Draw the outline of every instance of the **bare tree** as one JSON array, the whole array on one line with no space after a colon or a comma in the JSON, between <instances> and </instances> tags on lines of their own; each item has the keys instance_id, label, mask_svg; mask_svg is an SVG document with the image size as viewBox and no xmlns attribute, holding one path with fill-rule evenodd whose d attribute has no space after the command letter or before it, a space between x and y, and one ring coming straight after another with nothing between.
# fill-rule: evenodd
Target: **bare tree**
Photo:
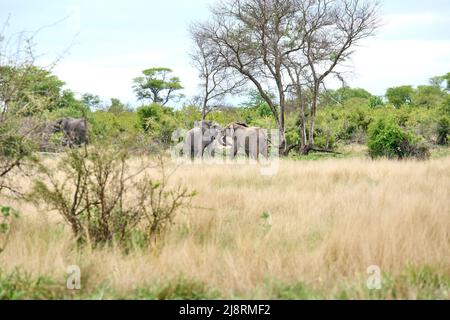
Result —
<instances>
[{"instance_id":1,"label":"bare tree","mask_svg":"<svg viewBox=\"0 0 450 320\"><path fill-rule=\"evenodd\" d=\"M285 128L286 84L283 74L283 60L293 51L298 50L287 35L292 31L292 23L295 17L292 0L233 0L219 2L212 10L213 18L212 22L201 24L201 31L208 37L208 41L214 46L214 51L218 53L218 62L227 67L236 71L243 77L254 84L261 96L271 109L280 135L280 151L283 155L286 150ZM271 98L269 93L273 89L277 92L276 100Z\"/></svg>"},{"instance_id":2,"label":"bare tree","mask_svg":"<svg viewBox=\"0 0 450 320\"><path fill-rule=\"evenodd\" d=\"M378 19L378 2L358 0L309 0L300 2L299 10L301 13L303 24L301 29L303 33L304 45L301 53L307 62L309 77L309 89L311 93L311 105L308 141L303 152L308 153L314 146L315 119L319 100L320 91L327 77L333 74L339 74L335 69L352 55L354 46L363 39L373 35L379 24Z\"/></svg>"},{"instance_id":3,"label":"bare tree","mask_svg":"<svg viewBox=\"0 0 450 320\"><path fill-rule=\"evenodd\" d=\"M246 82L246 78L237 78L233 71L229 69L224 65L218 62L218 55L209 41L206 35L202 33L201 26L193 24L190 30L194 46L190 54L194 67L198 70L200 79L202 80L202 92L199 97L202 113L202 120L205 120L208 114L223 104L223 100L226 95L239 92Z\"/></svg>"},{"instance_id":4,"label":"bare tree","mask_svg":"<svg viewBox=\"0 0 450 320\"><path fill-rule=\"evenodd\" d=\"M215 64L237 71L241 76L255 85L261 96L271 109L280 135L280 154L287 154L294 146L287 146L285 135L285 114L287 99L293 96L300 106L301 137L305 152L309 152L314 145L315 118L321 86L329 75L337 72L336 68L352 54L351 50L357 42L373 34L377 26L377 4L367 0L224 0L212 8L212 20L207 23L197 24L196 34L200 33L207 42L210 51L216 53ZM306 104L309 104L309 126L307 125ZM273 89L276 93L276 99L272 99L269 94ZM307 96L311 96L308 102Z\"/></svg>"}]
</instances>

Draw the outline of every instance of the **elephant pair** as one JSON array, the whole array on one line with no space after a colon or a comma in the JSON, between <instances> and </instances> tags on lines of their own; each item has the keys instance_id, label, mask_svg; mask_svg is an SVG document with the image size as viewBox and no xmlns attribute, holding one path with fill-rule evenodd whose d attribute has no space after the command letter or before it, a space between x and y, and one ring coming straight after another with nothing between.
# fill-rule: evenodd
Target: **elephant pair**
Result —
<instances>
[{"instance_id":1,"label":"elephant pair","mask_svg":"<svg viewBox=\"0 0 450 320\"><path fill-rule=\"evenodd\" d=\"M255 127L249 127L243 123L234 123L229 125L224 129L217 123L210 121L201 121L196 123L194 128L188 132L183 147L183 155L190 157L192 161L196 158L202 158L207 154L214 157L218 154L226 153L234 159L240 151L243 151L247 157L254 159L259 159L260 154L268 159L268 149L269 145L268 140L267 131L263 129Z\"/></svg>"},{"instance_id":2,"label":"elephant pair","mask_svg":"<svg viewBox=\"0 0 450 320\"><path fill-rule=\"evenodd\" d=\"M64 146L73 147L78 147L84 144L88 144L87 129L87 122L85 119L63 118L54 122L51 126L50 130L52 134L61 132L64 134L63 143Z\"/></svg>"}]
</instances>

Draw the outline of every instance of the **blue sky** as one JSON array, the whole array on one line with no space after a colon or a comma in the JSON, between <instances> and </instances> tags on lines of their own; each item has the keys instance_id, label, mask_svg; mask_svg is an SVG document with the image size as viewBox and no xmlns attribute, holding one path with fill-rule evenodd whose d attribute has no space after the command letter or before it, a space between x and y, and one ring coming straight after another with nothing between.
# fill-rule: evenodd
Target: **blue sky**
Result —
<instances>
[{"instance_id":1,"label":"blue sky","mask_svg":"<svg viewBox=\"0 0 450 320\"><path fill-rule=\"evenodd\" d=\"M54 71L73 90L79 93L89 92L100 95L104 100L114 97L133 104L135 99L132 89L132 79L140 74L143 69L156 66L170 67L181 77L187 97L195 94L198 88L197 72L191 67L187 53L190 43L187 28L190 22L208 18L208 5L213 4L215 0L168 0L162 1L146 0L111 1L101 0L62 0L58 1L0 0L0 24L10 15L9 34L23 30L33 31L45 26L39 33L36 40L40 64L44 65L52 61L61 53L69 49ZM375 37L366 41L355 51L346 81L352 86L365 88L375 94L382 95L388 87L406 84L418 85L425 84L430 77L450 72L450 0L382 0L382 17L384 24Z\"/></svg>"}]
</instances>

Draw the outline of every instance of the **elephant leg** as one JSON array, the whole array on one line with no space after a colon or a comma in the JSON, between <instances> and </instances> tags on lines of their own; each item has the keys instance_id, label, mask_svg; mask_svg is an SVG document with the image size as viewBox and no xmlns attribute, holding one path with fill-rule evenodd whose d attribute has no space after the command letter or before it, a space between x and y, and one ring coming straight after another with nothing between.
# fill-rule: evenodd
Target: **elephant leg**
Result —
<instances>
[{"instance_id":1,"label":"elephant leg","mask_svg":"<svg viewBox=\"0 0 450 320\"><path fill-rule=\"evenodd\" d=\"M233 158L236 158L237 156L238 151L239 147L238 141L236 136L235 138L234 136L233 147Z\"/></svg>"}]
</instances>

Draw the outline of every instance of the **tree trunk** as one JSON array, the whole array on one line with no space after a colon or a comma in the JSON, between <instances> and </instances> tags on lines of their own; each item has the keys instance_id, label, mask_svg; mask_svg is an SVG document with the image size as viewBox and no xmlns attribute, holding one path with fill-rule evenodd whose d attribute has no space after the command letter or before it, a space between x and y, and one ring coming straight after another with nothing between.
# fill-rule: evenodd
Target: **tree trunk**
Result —
<instances>
[{"instance_id":1,"label":"tree trunk","mask_svg":"<svg viewBox=\"0 0 450 320\"><path fill-rule=\"evenodd\" d=\"M317 84L314 86L313 95L313 99L311 108L310 123L310 129L308 143L309 150L313 149L314 143L315 121L316 112L318 100L318 93L319 87Z\"/></svg>"},{"instance_id":2,"label":"tree trunk","mask_svg":"<svg viewBox=\"0 0 450 320\"><path fill-rule=\"evenodd\" d=\"M203 121L206 120L207 112L207 99L204 99L203 105L202 108L202 119Z\"/></svg>"}]
</instances>

